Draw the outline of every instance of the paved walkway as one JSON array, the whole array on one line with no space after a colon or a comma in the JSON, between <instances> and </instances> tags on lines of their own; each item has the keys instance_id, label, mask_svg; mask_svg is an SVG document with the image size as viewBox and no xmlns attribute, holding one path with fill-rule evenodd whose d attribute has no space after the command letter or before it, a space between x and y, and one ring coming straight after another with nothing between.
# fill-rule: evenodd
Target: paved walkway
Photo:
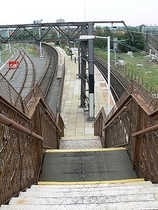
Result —
<instances>
[{"instance_id":1,"label":"paved walkway","mask_svg":"<svg viewBox=\"0 0 158 210\"><path fill-rule=\"evenodd\" d=\"M67 56L64 51L59 50L61 55L60 59L65 57L66 70L65 77L64 88L63 92L62 103L61 114L64 121L66 127L65 130L65 138L89 138L94 137L93 121L88 121L88 111L84 111L84 109L79 107L80 105L80 90L81 80L77 77L78 71L78 62L75 63L74 60L71 60L70 56ZM95 68L95 117L103 106L105 110L107 113L107 86L104 79L103 78L99 71ZM112 97L111 98L111 108L114 104L114 101Z\"/></svg>"}]
</instances>

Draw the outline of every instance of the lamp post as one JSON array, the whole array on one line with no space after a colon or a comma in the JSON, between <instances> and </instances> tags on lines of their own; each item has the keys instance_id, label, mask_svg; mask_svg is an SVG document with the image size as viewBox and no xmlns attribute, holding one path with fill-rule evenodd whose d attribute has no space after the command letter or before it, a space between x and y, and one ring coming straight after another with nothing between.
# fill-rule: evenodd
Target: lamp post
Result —
<instances>
[{"instance_id":1,"label":"lamp post","mask_svg":"<svg viewBox=\"0 0 158 210\"><path fill-rule=\"evenodd\" d=\"M0 65L2 62L2 56L1 58L2 52L0 48Z\"/></svg>"},{"instance_id":2,"label":"lamp post","mask_svg":"<svg viewBox=\"0 0 158 210\"><path fill-rule=\"evenodd\" d=\"M10 54L11 52L11 47L9 41L10 33L10 29L8 27L7 31L8 43L6 45L6 50L9 50Z\"/></svg>"},{"instance_id":3,"label":"lamp post","mask_svg":"<svg viewBox=\"0 0 158 210\"><path fill-rule=\"evenodd\" d=\"M42 45L40 40L39 45L40 50L39 48L40 54L40 59L43 59L42 49ZM42 20L36 20L32 22L35 24L42 24L40 23L44 20L40 19ZM39 27L38 31L39 39L41 39L41 28Z\"/></svg>"},{"instance_id":4,"label":"lamp post","mask_svg":"<svg viewBox=\"0 0 158 210\"><path fill-rule=\"evenodd\" d=\"M42 45L40 40L39 46L40 44L40 59L43 59L42 49ZM41 30L39 26L39 38L41 38Z\"/></svg>"}]
</instances>

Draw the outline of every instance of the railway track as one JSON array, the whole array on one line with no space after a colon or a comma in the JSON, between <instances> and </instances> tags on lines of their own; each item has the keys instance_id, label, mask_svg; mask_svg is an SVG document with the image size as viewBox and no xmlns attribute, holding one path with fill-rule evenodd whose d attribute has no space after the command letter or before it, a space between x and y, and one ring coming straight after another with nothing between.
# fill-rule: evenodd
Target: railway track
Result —
<instances>
[{"instance_id":1,"label":"railway track","mask_svg":"<svg viewBox=\"0 0 158 210\"><path fill-rule=\"evenodd\" d=\"M43 44L43 49L44 47L48 54L48 60L46 69L45 73L39 83L40 87L49 106L53 113L56 114L58 109L59 112L60 110L60 106L61 102L60 97L61 99L62 83L63 78L57 78L58 66L58 53L56 49L49 45L45 44Z\"/></svg>"},{"instance_id":2,"label":"railway track","mask_svg":"<svg viewBox=\"0 0 158 210\"><path fill-rule=\"evenodd\" d=\"M25 67L25 74L22 84L21 88L19 92L20 95L22 95L22 91L23 92L25 88L27 88L31 90L35 85L36 70L35 69L34 64L32 60L26 52L25 50L20 48L20 52L24 53L23 54L23 59ZM28 83L29 81L29 85L28 87ZM26 84L27 82L27 86Z\"/></svg>"},{"instance_id":3,"label":"railway track","mask_svg":"<svg viewBox=\"0 0 158 210\"><path fill-rule=\"evenodd\" d=\"M121 76L121 75L117 70L112 67L111 66L110 73L110 89L114 98L115 102L119 101L124 92L127 92L128 94L129 82L129 81ZM99 70L102 74L106 81L107 83L108 81L108 73L107 69L108 67L106 62L99 58L100 57L95 56L95 64Z\"/></svg>"},{"instance_id":4,"label":"railway track","mask_svg":"<svg viewBox=\"0 0 158 210\"><path fill-rule=\"evenodd\" d=\"M158 35L149 35L148 40L148 44L150 49L151 48L153 53L158 53Z\"/></svg>"},{"instance_id":5,"label":"railway track","mask_svg":"<svg viewBox=\"0 0 158 210\"><path fill-rule=\"evenodd\" d=\"M42 44L43 48L44 47L48 54L48 60L45 72L39 83L40 88L42 91L44 95L44 98L47 98L51 86L54 78L55 77L55 73L57 68L58 60L58 55L56 50L52 47L46 44Z\"/></svg>"},{"instance_id":6,"label":"railway track","mask_svg":"<svg viewBox=\"0 0 158 210\"><path fill-rule=\"evenodd\" d=\"M42 44L42 47L44 51L45 55L44 59L43 60L39 60L39 58L31 57L28 54L23 48L16 48L17 54L18 55L14 56L14 61L18 61L19 64L17 68L9 70L7 65L1 70L2 78L3 81L3 78L7 80L7 82L11 84L14 89L18 93L17 98L17 99L14 98L15 105L19 98L19 95L24 99L30 92L33 87L38 83L43 95L50 107L54 114L55 114L58 108L59 111L60 107L60 96L62 88L61 89L62 83L62 75L61 78L57 78L58 62L58 53L55 48L51 46L46 44ZM3 91L4 93L5 91L5 87L2 87ZM6 98L11 98L8 96L6 96Z\"/></svg>"},{"instance_id":7,"label":"railway track","mask_svg":"<svg viewBox=\"0 0 158 210\"><path fill-rule=\"evenodd\" d=\"M15 89L18 93L20 95L23 97L34 87L35 83L36 72L33 61L32 60L25 50L22 48L14 48L17 50L18 54L14 60L15 61L18 63L17 67L11 68L9 68L1 74L5 77L5 78Z\"/></svg>"}]
</instances>

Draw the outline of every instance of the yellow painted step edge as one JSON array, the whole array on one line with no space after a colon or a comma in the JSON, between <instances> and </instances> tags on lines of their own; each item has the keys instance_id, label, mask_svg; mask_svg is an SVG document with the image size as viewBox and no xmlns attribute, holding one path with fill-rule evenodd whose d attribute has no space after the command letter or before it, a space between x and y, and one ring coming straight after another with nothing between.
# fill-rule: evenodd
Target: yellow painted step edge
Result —
<instances>
[{"instance_id":1,"label":"yellow painted step edge","mask_svg":"<svg viewBox=\"0 0 158 210\"><path fill-rule=\"evenodd\" d=\"M142 178L138 178L136 179L132 179L118 180L102 181L87 181L83 182L85 181L77 182L50 182L52 181L48 182L40 181L39 180L38 185L87 185L91 184L89 185L94 184L121 184L126 183L139 182L146 181Z\"/></svg>"},{"instance_id":2,"label":"yellow painted step edge","mask_svg":"<svg viewBox=\"0 0 158 210\"><path fill-rule=\"evenodd\" d=\"M92 151L97 152L97 151L99 152L114 151L126 150L126 148L121 147L119 148L108 148L94 149L48 149L47 148L46 153L58 153L73 152L94 152Z\"/></svg>"}]
</instances>

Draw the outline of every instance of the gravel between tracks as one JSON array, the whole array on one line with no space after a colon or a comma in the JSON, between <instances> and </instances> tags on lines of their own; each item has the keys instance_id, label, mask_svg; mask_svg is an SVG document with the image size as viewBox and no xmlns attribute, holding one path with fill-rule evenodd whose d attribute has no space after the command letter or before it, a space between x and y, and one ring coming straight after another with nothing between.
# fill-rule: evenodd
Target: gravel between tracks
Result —
<instances>
[{"instance_id":1,"label":"gravel between tracks","mask_svg":"<svg viewBox=\"0 0 158 210\"><path fill-rule=\"evenodd\" d=\"M47 96L46 100L50 108L55 115L56 113L56 109L58 106L60 102L59 101L61 86L61 78L60 78L57 77L58 71L61 71L61 77L63 76L62 68L58 68L54 78L49 92ZM43 75L45 71L46 66L47 66L48 56L47 52L43 49L43 59L40 59L36 57L31 56L32 61L33 60L36 70L36 82L38 82ZM62 54L66 53L59 47L56 47L56 49L58 52L59 57L58 64L59 62L58 66L62 66L64 62L64 55Z\"/></svg>"},{"instance_id":2,"label":"gravel between tracks","mask_svg":"<svg viewBox=\"0 0 158 210\"><path fill-rule=\"evenodd\" d=\"M29 56L32 60L34 64L35 68L35 78L36 83L39 82L40 79L44 73L47 60L47 53L43 48L43 59L38 58L40 57L34 56L28 53ZM13 78L10 81L10 76L13 71L15 71L15 69L11 69L10 71L10 75L9 73L6 78L14 88L17 92L19 90L20 82L21 81L23 80L24 73L24 69L23 65L20 65L15 74ZM0 71L1 74L4 75L8 69L8 62L6 62L3 66L3 67ZM30 90L29 86L30 84L28 81L26 85L27 91L26 90L25 95L21 96L24 98L27 95ZM15 51L14 55L9 59L11 60L15 60L18 55L18 54L15 48L14 52ZM36 46L37 47L37 51L40 49L38 48L40 47ZM27 50L26 51L27 53Z\"/></svg>"},{"instance_id":3,"label":"gravel between tracks","mask_svg":"<svg viewBox=\"0 0 158 210\"><path fill-rule=\"evenodd\" d=\"M35 79L36 83L38 83L43 75L44 75L48 60L48 55L47 51L43 48L42 47L43 59L40 59L40 57L35 56L31 54L28 52L29 57L31 58L34 64L35 70ZM50 109L52 110L55 115L56 113L56 108L59 102L59 95L61 83L61 78L57 78L57 74L56 72L55 78L51 86L50 91L46 100L49 105ZM23 80L24 72L23 64L21 67L20 65L12 80L9 80L10 77L6 78L14 88L17 92L18 91L22 80ZM30 83L28 80L26 85L24 93L22 96L23 100L24 99L31 89L30 88ZM6 61L6 63L0 71L0 72L3 76L8 69L8 64ZM64 50L61 49L59 48L57 49L59 56L59 65L62 65L64 61L63 60L61 57L60 52ZM18 54L15 48L15 52L11 59L13 60L16 59L16 58ZM39 47L40 46L36 45L35 46L38 52L39 51ZM13 69L9 71L14 71ZM25 48L26 52L28 51ZM61 75L62 76L63 76L62 72Z\"/></svg>"}]
</instances>

